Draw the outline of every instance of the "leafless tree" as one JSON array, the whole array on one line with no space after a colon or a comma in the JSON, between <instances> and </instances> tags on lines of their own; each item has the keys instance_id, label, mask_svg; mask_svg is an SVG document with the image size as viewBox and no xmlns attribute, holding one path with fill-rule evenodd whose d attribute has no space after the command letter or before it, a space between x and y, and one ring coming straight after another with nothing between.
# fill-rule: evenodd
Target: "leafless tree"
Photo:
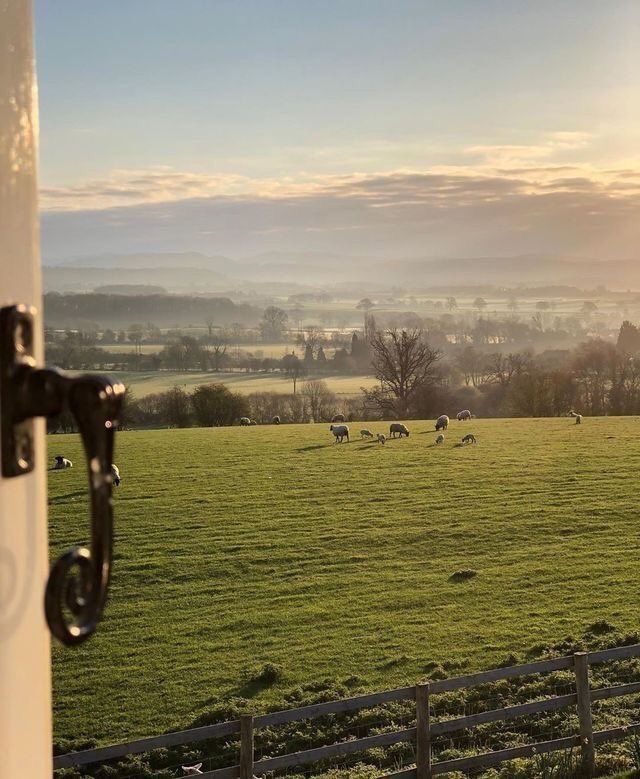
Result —
<instances>
[{"instance_id":1,"label":"leafless tree","mask_svg":"<svg viewBox=\"0 0 640 779\"><path fill-rule=\"evenodd\" d=\"M329 421L335 412L337 404L337 398L335 394L331 392L326 382L318 379L310 379L303 384L301 391L302 396L306 399L308 411L314 422Z\"/></svg>"},{"instance_id":2,"label":"leafless tree","mask_svg":"<svg viewBox=\"0 0 640 779\"><path fill-rule=\"evenodd\" d=\"M425 340L423 331L417 328L409 330L389 329L383 332L377 331L371 334L370 345L372 352L372 365L376 376L380 382L380 388L370 392L367 399L374 402L382 411L391 411L400 416L406 416L417 393L431 383L435 377L434 367L441 356L439 351L431 349Z\"/></svg>"}]
</instances>

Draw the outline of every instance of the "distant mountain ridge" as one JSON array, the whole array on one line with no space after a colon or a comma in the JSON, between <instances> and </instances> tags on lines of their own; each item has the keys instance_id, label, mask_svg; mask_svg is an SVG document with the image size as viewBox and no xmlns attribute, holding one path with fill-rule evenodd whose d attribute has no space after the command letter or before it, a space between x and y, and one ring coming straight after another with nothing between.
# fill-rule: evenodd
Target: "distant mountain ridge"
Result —
<instances>
[{"instance_id":1,"label":"distant mountain ridge","mask_svg":"<svg viewBox=\"0 0 640 779\"><path fill-rule=\"evenodd\" d=\"M166 253L105 254L73 259L45 266L45 288L50 291L90 290L99 285L152 283L161 285L172 291L219 292L241 286L280 284L284 295L289 287L333 287L345 284L360 285L363 289L399 285L426 289L445 286L491 285L513 287L521 285L566 285L582 288L605 286L611 289L640 289L640 261L635 259L606 261L590 258L525 255L510 257L445 258L393 258L387 259L347 256L326 252L287 252L264 253L239 259L218 255L211 256L196 252Z\"/></svg>"}]
</instances>

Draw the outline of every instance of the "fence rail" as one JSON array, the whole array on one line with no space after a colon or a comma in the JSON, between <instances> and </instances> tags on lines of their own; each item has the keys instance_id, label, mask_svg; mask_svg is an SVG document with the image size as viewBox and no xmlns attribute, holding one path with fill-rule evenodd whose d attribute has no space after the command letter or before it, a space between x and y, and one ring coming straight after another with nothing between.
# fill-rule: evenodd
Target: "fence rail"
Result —
<instances>
[{"instance_id":1,"label":"fence rail","mask_svg":"<svg viewBox=\"0 0 640 779\"><path fill-rule=\"evenodd\" d=\"M385 779L425 779L456 771L468 771L491 766L510 760L579 747L583 772L587 777L593 775L596 745L624 738L633 733L640 733L640 723L594 732L591 715L591 702L640 693L640 681L596 689L590 689L588 672L590 665L640 657L640 643L591 653L579 652L570 656L485 671L464 676L422 683L412 686L259 715L243 715L240 719L115 745L66 754L54 758L54 769L99 763L160 748L198 742L215 738L240 735L240 764L205 772L202 779L251 779L269 772L404 742L416 743L416 767L385 774ZM416 726L397 731L354 739L283 755L255 760L254 734L256 729L368 708L386 703L413 699L416 705ZM497 721L507 721L523 716L576 706L580 733L566 737L442 762L432 762L431 738ZM430 707L431 696L502 680L550 672L573 669L576 692L437 722L432 721Z\"/></svg>"}]
</instances>

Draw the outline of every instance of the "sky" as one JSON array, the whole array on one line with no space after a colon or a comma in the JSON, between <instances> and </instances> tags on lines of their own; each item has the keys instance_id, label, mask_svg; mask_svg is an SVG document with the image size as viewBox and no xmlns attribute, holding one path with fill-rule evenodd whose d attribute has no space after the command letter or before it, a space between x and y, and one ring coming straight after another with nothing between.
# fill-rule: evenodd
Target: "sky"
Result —
<instances>
[{"instance_id":1,"label":"sky","mask_svg":"<svg viewBox=\"0 0 640 779\"><path fill-rule=\"evenodd\" d=\"M640 3L636 0L393 0L325 0L321 3L278 0L35 0L41 131L40 170L44 259L118 251L189 251L246 256L263 251L331 251L350 255L387 257L518 255L532 252L631 259L640 253Z\"/></svg>"}]
</instances>

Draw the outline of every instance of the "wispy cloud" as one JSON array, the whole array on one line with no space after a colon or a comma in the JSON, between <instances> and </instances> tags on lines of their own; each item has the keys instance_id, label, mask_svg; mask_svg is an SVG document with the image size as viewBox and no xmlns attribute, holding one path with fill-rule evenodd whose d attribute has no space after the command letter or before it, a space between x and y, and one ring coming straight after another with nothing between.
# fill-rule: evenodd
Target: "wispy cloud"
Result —
<instances>
[{"instance_id":1,"label":"wispy cloud","mask_svg":"<svg viewBox=\"0 0 640 779\"><path fill-rule=\"evenodd\" d=\"M633 256L640 242L640 164L634 161L601 167L567 160L572 151L590 143L591 136L582 132L551 132L534 145L478 146L463 149L454 164L337 175L293 176L278 179L178 171L165 167L147 170L115 171L112 176L67 187L44 188L42 194L45 252L75 254L96 251L98 241L102 250L183 249L235 252L280 248L295 249L312 246L337 251L370 251L378 254L463 253L542 251L600 252L605 256Z\"/></svg>"}]
</instances>

